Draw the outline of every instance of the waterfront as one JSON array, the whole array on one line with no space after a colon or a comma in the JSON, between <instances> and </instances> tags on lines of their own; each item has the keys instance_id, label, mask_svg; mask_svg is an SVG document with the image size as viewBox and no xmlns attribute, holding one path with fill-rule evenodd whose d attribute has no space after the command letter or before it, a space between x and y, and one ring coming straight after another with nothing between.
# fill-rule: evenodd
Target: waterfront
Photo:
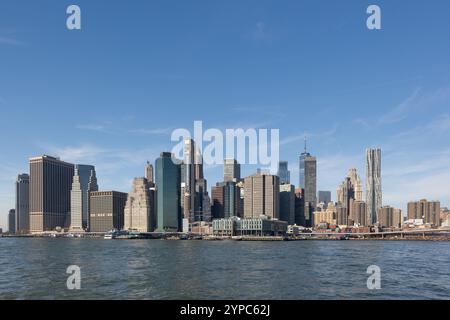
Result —
<instances>
[{"instance_id":1,"label":"waterfront","mask_svg":"<svg viewBox=\"0 0 450 320\"><path fill-rule=\"evenodd\" d=\"M0 298L5 299L323 299L450 299L450 273L448 266L450 259L450 242L413 241L298 241L289 242L191 241L137 240L120 241L97 239L57 238L1 238L0 243ZM67 290L66 285L68 265L78 265L81 269L81 290ZM378 265L381 269L381 290L368 290L366 284L368 276L366 270L369 265Z\"/></svg>"}]
</instances>

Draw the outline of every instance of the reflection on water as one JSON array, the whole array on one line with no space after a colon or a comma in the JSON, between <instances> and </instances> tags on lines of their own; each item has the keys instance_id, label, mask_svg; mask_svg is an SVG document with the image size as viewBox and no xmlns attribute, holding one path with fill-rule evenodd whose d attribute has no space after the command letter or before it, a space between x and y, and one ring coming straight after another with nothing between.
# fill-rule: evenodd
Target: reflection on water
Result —
<instances>
[{"instance_id":1,"label":"reflection on water","mask_svg":"<svg viewBox=\"0 0 450 320\"><path fill-rule=\"evenodd\" d=\"M198 241L129 240L24 238L0 238L0 299L64 299L68 298L85 299L437 299L450 298L450 272L448 266L450 259L450 242L404 241L308 241L286 242ZM368 276L366 270L369 265L378 265L381 269L382 290L368 290L366 284ZM66 285L68 265L78 265L81 269L81 290L67 290Z\"/></svg>"}]
</instances>

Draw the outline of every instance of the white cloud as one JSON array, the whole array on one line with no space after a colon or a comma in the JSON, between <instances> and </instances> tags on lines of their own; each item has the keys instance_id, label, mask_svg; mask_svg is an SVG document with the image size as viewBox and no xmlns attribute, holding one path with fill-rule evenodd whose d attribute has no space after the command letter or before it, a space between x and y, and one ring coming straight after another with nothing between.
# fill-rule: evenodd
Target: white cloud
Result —
<instances>
[{"instance_id":1,"label":"white cloud","mask_svg":"<svg viewBox=\"0 0 450 320\"><path fill-rule=\"evenodd\" d=\"M401 121L406 119L411 113L420 111L425 109L430 109L436 104L448 100L450 96L450 86L445 86L430 92L425 92L419 88L414 91L414 92L398 105L380 117L378 124L393 124Z\"/></svg>"}]
</instances>

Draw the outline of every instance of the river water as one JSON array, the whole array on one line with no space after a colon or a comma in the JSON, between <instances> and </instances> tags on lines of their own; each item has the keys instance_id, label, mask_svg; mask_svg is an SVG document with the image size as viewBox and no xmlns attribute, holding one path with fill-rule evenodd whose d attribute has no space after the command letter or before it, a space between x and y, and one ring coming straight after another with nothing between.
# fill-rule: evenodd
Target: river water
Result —
<instances>
[{"instance_id":1,"label":"river water","mask_svg":"<svg viewBox=\"0 0 450 320\"><path fill-rule=\"evenodd\" d=\"M67 238L0 238L0 299L450 299L450 242L414 241L267 241L263 242L229 241L112 240ZM367 287L367 267L376 264L381 270L381 289L371 291ZM77 290L68 290L66 282L69 275L65 272L70 265L80 266L81 289Z\"/></svg>"}]
</instances>

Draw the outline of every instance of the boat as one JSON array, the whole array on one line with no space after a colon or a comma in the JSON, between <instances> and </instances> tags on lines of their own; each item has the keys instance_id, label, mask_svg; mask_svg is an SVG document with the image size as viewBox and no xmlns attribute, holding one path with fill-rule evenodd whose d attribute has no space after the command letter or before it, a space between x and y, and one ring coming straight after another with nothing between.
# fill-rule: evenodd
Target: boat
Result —
<instances>
[{"instance_id":1,"label":"boat","mask_svg":"<svg viewBox=\"0 0 450 320\"><path fill-rule=\"evenodd\" d=\"M107 232L106 232L104 236L104 239L111 240L111 239L115 239L117 237L118 233L118 231L116 230L111 230Z\"/></svg>"}]
</instances>

